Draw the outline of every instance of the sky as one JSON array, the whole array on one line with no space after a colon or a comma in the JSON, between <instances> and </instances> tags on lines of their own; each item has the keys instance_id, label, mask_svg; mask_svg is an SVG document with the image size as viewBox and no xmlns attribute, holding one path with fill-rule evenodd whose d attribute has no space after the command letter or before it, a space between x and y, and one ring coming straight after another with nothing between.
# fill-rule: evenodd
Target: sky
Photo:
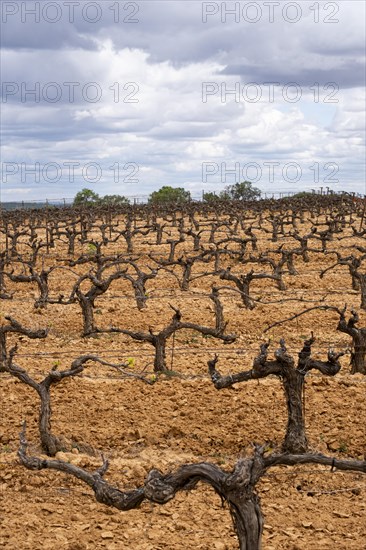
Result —
<instances>
[{"instance_id":1,"label":"sky","mask_svg":"<svg viewBox=\"0 0 366 550\"><path fill-rule=\"evenodd\" d=\"M348 0L333 2L298 1L200 2L195 0L95 1L1 1L1 201L72 198L82 188L92 189L100 195L115 194L143 198L164 185L183 187L197 199L205 191L220 191L227 185L246 180L265 193L328 189L366 193L365 178L365 2Z\"/></svg>"}]
</instances>

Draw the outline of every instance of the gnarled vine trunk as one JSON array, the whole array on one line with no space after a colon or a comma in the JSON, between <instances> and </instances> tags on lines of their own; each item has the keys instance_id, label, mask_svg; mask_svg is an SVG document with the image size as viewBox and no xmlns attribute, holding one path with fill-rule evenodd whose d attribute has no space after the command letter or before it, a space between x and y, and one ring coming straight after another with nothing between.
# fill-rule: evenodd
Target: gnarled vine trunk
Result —
<instances>
[{"instance_id":1,"label":"gnarled vine trunk","mask_svg":"<svg viewBox=\"0 0 366 550\"><path fill-rule=\"evenodd\" d=\"M282 451L299 454L305 452L308 447L308 443L305 430L305 424L303 410L304 374L292 368L287 370L283 377L283 386L287 401L288 419L285 438L282 447Z\"/></svg>"}]
</instances>

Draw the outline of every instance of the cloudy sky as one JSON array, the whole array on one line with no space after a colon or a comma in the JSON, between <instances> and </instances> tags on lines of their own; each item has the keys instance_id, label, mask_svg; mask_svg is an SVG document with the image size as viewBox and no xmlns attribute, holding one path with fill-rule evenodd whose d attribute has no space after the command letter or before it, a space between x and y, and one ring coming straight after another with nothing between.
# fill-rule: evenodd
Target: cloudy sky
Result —
<instances>
[{"instance_id":1,"label":"cloudy sky","mask_svg":"<svg viewBox=\"0 0 366 550\"><path fill-rule=\"evenodd\" d=\"M199 2L195 0L93 1L3 1L1 5L2 140L1 159L2 168L1 201L72 197L84 186L101 194L145 196L164 185L183 186L196 198L205 190L218 190L237 181L249 180L266 193L327 188L365 193L365 2L341 0L335 2L282 1L244 2Z\"/></svg>"}]
</instances>

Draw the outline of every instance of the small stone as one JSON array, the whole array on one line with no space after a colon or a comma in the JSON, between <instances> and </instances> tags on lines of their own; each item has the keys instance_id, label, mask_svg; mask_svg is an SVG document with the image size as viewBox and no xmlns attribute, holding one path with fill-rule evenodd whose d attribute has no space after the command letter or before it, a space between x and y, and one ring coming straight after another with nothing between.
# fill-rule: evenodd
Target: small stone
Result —
<instances>
[{"instance_id":1,"label":"small stone","mask_svg":"<svg viewBox=\"0 0 366 550\"><path fill-rule=\"evenodd\" d=\"M339 447L339 444L337 440L334 440L327 442L327 446L330 451L338 451Z\"/></svg>"},{"instance_id":2,"label":"small stone","mask_svg":"<svg viewBox=\"0 0 366 550\"><path fill-rule=\"evenodd\" d=\"M55 458L58 460L66 462L69 462L69 458L68 458L67 454L61 451L60 451L55 454Z\"/></svg>"},{"instance_id":3,"label":"small stone","mask_svg":"<svg viewBox=\"0 0 366 550\"><path fill-rule=\"evenodd\" d=\"M114 534L110 531L105 531L101 533L101 538L104 539L112 539L114 538Z\"/></svg>"},{"instance_id":4,"label":"small stone","mask_svg":"<svg viewBox=\"0 0 366 550\"><path fill-rule=\"evenodd\" d=\"M349 518L350 516L351 515L341 512L333 511L333 513L336 517L343 518Z\"/></svg>"},{"instance_id":5,"label":"small stone","mask_svg":"<svg viewBox=\"0 0 366 550\"><path fill-rule=\"evenodd\" d=\"M303 527L308 528L312 527L313 525L313 523L309 521L303 521L302 524Z\"/></svg>"},{"instance_id":6,"label":"small stone","mask_svg":"<svg viewBox=\"0 0 366 550\"><path fill-rule=\"evenodd\" d=\"M55 507L52 505L47 504L43 504L41 508L42 511L45 511L51 513L55 512Z\"/></svg>"}]
</instances>

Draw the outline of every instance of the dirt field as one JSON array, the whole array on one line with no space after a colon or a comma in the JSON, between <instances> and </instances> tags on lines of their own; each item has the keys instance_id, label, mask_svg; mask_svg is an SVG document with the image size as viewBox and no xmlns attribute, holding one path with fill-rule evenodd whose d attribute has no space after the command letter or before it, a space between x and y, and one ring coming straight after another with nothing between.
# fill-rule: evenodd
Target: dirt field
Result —
<instances>
[{"instance_id":1,"label":"dirt field","mask_svg":"<svg viewBox=\"0 0 366 550\"><path fill-rule=\"evenodd\" d=\"M251 452L251 443L268 441L274 447L282 441L286 425L286 404L280 380L275 376L236 385L233 389L215 390L207 374L207 361L218 352L220 372L227 373L250 369L261 343L269 337L262 331L270 324L318 303L356 308L360 313L360 326L366 326L366 314L359 309L360 294L351 290L351 280L346 267L336 269L320 280L319 271L334 262L334 256L311 254L307 265L298 257L294 258L298 276L284 275L287 291L281 293L273 282L263 281L253 284L253 297L267 302L290 298L303 299L271 304L259 304L251 311L244 308L238 295L227 290L220 291L228 332L239 336L233 344L225 345L220 341L186 330L177 333L173 344L170 339L167 361L171 374L161 376L153 385L121 376L111 368L90 364L81 375L63 381L52 390L52 432L65 438L65 449L57 457L92 470L101 464L100 451L110 459L110 467L106 479L122 489L131 489L141 484L151 468L169 471L184 463L209 461L229 470L240 456ZM41 455L37 424L39 399L34 391L5 373L0 373L1 402L0 439L0 546L8 550L85 550L236 549L238 545L229 513L211 488L201 485L191 493L181 493L167 505L161 506L144 503L139 510L120 512L97 503L91 490L80 482L59 472L30 472L20 465L16 455L21 425L26 418L30 453ZM270 469L258 485L265 520L263 550L366 550L366 476L358 473L331 472L330 468L309 465L298 467L279 467ZM109 361L117 362L132 359L131 373L145 370L152 375L153 347L119 334L101 334L91 338L81 338L82 324L79 305L49 305L44 309L34 309L37 287L33 284L8 283L8 289L15 292L13 300L2 300L2 315L10 315L30 328L50 328L46 340L30 340L22 336L10 336L9 344L19 343L15 362L40 381L55 364L59 370L67 368L72 360L83 353L94 353ZM349 354L341 358L342 370L333 379L312 371L306 378L305 404L307 433L312 449L340 458L366 459L366 376L349 374ZM213 306L207 295L216 276L206 277L192 282L189 292L180 291L172 275L162 272L147 284L149 298L145 310L138 311L127 281L118 281L96 302L95 319L98 327L118 326L135 330L159 329L166 325L172 316L170 304L180 308L184 320L213 326ZM270 330L272 354L281 336L285 337L289 352L296 356L312 329L317 339L312 351L314 357L325 359L328 348L345 349L351 344L349 336L336 331L338 319L334 312L316 311ZM76 277L66 271L54 271L50 285L54 295L69 289ZM346 239L328 244L330 249L350 250L356 243L364 246L364 239ZM258 242L260 250L279 247L262 235ZM143 265L148 247L142 238L137 247ZM325 302L309 301L324 298Z\"/></svg>"}]
</instances>

